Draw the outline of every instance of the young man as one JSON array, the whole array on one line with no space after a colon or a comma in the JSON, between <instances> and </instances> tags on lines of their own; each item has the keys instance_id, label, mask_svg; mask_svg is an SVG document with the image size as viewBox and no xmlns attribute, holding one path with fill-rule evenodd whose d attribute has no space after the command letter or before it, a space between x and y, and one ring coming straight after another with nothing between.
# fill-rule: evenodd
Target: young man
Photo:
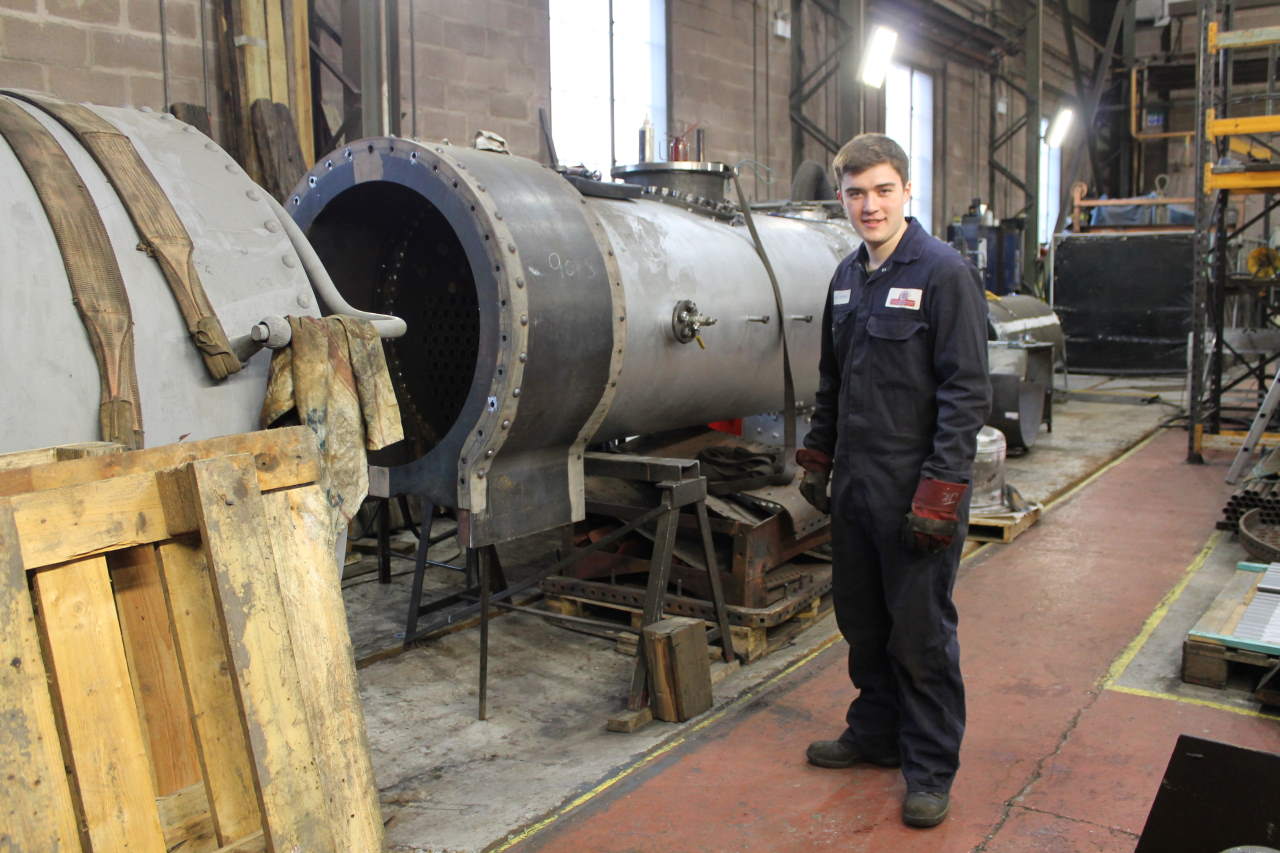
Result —
<instances>
[{"instance_id":1,"label":"young man","mask_svg":"<svg viewBox=\"0 0 1280 853\"><path fill-rule=\"evenodd\" d=\"M954 250L925 232L915 219L903 216L911 191L906 154L894 141L880 134L861 134L842 147L833 164L842 204L864 245L840 263L834 275L824 313L819 386L811 430L796 457L807 472L802 490L812 503L832 513L833 597L838 626L849 645L849 676L859 692L848 709L846 730L836 740L811 743L807 760L820 767L845 768L861 763L901 767L908 787L901 817L911 827L934 827L946 818L966 715L952 592L967 524L969 480L979 431L988 412L990 395L986 353L986 303L977 271Z\"/></svg>"}]
</instances>

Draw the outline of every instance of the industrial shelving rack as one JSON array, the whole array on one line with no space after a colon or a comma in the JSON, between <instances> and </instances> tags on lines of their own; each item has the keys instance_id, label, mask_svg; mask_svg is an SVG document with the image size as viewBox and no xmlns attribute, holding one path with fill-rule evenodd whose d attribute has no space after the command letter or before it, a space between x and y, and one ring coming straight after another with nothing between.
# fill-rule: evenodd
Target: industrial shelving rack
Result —
<instances>
[{"instance_id":1,"label":"industrial shelving rack","mask_svg":"<svg viewBox=\"0 0 1280 853\"><path fill-rule=\"evenodd\" d=\"M1201 0L1199 11L1196 148L1201 166L1196 173L1196 241L1193 274L1192 329L1189 400L1188 461L1200 461L1201 433L1220 433L1225 425L1249 424L1271 379L1267 370L1280 356L1279 347L1253 361L1236 351L1225 338L1225 320L1229 290L1228 245L1260 220L1269 226L1271 212L1280 201L1280 149L1266 138L1280 134L1280 115L1274 111L1280 95L1277 89L1277 47L1280 43L1280 25L1232 30L1232 0ZM1265 115L1235 116L1233 108L1247 101L1257 101L1258 95L1236 96L1232 91L1232 51L1267 47ZM1227 212L1233 194L1264 194L1263 210L1245 221L1229 226ZM1255 380L1258 391L1253 408L1224 405L1224 393ZM1229 150L1246 152L1271 162L1228 166L1225 160ZM1226 357L1228 353L1247 369L1232 378L1226 375Z\"/></svg>"}]
</instances>

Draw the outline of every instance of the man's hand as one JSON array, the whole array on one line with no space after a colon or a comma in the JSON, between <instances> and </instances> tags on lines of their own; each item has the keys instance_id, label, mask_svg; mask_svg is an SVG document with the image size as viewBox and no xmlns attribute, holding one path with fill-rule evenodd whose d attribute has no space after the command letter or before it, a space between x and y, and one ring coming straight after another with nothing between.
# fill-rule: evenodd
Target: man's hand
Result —
<instances>
[{"instance_id":1,"label":"man's hand","mask_svg":"<svg viewBox=\"0 0 1280 853\"><path fill-rule=\"evenodd\" d=\"M903 543L908 547L923 553L939 553L951 544L959 528L957 510L968 486L924 477L919 483L911 504L911 511L906 515L902 530Z\"/></svg>"},{"instance_id":2,"label":"man's hand","mask_svg":"<svg viewBox=\"0 0 1280 853\"><path fill-rule=\"evenodd\" d=\"M830 499L828 493L828 486L832 464L831 457L823 452L800 447L796 452L796 463L806 471L799 488L801 495L817 510L825 514L830 514Z\"/></svg>"}]
</instances>

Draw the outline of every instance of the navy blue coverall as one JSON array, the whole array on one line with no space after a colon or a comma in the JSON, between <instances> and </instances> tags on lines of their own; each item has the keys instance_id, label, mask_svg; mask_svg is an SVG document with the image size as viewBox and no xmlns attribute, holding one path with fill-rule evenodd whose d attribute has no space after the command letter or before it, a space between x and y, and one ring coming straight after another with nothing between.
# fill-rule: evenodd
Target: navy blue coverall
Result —
<instances>
[{"instance_id":1,"label":"navy blue coverall","mask_svg":"<svg viewBox=\"0 0 1280 853\"><path fill-rule=\"evenodd\" d=\"M949 547L936 554L923 554L903 544L899 534L921 477L968 484L980 431L991 403L987 369L985 296L976 270L949 246L929 235L912 217L892 256L871 274L866 273L867 251L864 245L842 261L834 274L824 312L819 387L811 428L804 445L832 456L833 599L838 625L849 646L849 676L860 692L848 710L843 738L873 756L900 755L909 791L949 791L956 769L966 716L952 593L967 524L969 491L959 506L960 530Z\"/></svg>"}]
</instances>

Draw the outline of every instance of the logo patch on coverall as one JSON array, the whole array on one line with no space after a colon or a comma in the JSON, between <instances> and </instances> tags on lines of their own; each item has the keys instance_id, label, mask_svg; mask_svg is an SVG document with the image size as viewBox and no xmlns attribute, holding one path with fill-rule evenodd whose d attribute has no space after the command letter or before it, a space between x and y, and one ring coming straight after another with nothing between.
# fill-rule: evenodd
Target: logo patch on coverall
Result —
<instances>
[{"instance_id":1,"label":"logo patch on coverall","mask_svg":"<svg viewBox=\"0 0 1280 853\"><path fill-rule=\"evenodd\" d=\"M848 288L843 290L837 290L833 291L833 305L842 305L847 304L850 300L851 291Z\"/></svg>"},{"instance_id":2,"label":"logo patch on coverall","mask_svg":"<svg viewBox=\"0 0 1280 853\"><path fill-rule=\"evenodd\" d=\"M922 294L922 289L896 288L890 288L885 306L889 307L919 310Z\"/></svg>"}]
</instances>

